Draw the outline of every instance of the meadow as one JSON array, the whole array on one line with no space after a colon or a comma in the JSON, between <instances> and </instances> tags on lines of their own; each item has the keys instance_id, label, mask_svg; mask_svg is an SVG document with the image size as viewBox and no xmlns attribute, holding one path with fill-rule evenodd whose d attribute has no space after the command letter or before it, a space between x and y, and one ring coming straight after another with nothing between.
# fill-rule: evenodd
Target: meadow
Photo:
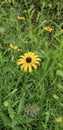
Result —
<instances>
[{"instance_id":1,"label":"meadow","mask_svg":"<svg viewBox=\"0 0 63 130\"><path fill-rule=\"evenodd\" d=\"M0 0L0 130L63 130L63 0L29 0Z\"/></svg>"}]
</instances>

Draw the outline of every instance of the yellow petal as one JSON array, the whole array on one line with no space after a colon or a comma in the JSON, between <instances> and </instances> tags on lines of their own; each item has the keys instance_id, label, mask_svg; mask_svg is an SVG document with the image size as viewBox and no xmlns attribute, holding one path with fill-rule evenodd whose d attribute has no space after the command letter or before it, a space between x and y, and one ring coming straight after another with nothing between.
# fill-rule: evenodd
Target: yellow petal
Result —
<instances>
[{"instance_id":1,"label":"yellow petal","mask_svg":"<svg viewBox=\"0 0 63 130\"><path fill-rule=\"evenodd\" d=\"M32 72L32 68L30 64L29 66L29 70L30 74Z\"/></svg>"},{"instance_id":2,"label":"yellow petal","mask_svg":"<svg viewBox=\"0 0 63 130\"><path fill-rule=\"evenodd\" d=\"M41 59L39 58L37 58L35 59L41 61Z\"/></svg>"},{"instance_id":3,"label":"yellow petal","mask_svg":"<svg viewBox=\"0 0 63 130\"><path fill-rule=\"evenodd\" d=\"M24 69L24 65L22 65L21 68L22 71Z\"/></svg>"},{"instance_id":4,"label":"yellow petal","mask_svg":"<svg viewBox=\"0 0 63 130\"><path fill-rule=\"evenodd\" d=\"M41 61L41 59L39 58L33 58L33 61Z\"/></svg>"},{"instance_id":5,"label":"yellow petal","mask_svg":"<svg viewBox=\"0 0 63 130\"><path fill-rule=\"evenodd\" d=\"M17 63L18 65L26 63L27 62L23 59L21 58L19 59L18 59Z\"/></svg>"},{"instance_id":6,"label":"yellow petal","mask_svg":"<svg viewBox=\"0 0 63 130\"><path fill-rule=\"evenodd\" d=\"M18 60L17 65L23 64L21 61L19 61Z\"/></svg>"},{"instance_id":7,"label":"yellow petal","mask_svg":"<svg viewBox=\"0 0 63 130\"><path fill-rule=\"evenodd\" d=\"M36 64L32 64L33 68L36 70L37 69L37 65Z\"/></svg>"},{"instance_id":8,"label":"yellow petal","mask_svg":"<svg viewBox=\"0 0 63 130\"><path fill-rule=\"evenodd\" d=\"M27 66L25 66L24 69L24 71L27 71Z\"/></svg>"},{"instance_id":9,"label":"yellow petal","mask_svg":"<svg viewBox=\"0 0 63 130\"><path fill-rule=\"evenodd\" d=\"M39 61L35 61L34 63L36 64L40 64Z\"/></svg>"},{"instance_id":10,"label":"yellow petal","mask_svg":"<svg viewBox=\"0 0 63 130\"><path fill-rule=\"evenodd\" d=\"M19 56L23 59L26 59L26 57L24 56Z\"/></svg>"}]
</instances>

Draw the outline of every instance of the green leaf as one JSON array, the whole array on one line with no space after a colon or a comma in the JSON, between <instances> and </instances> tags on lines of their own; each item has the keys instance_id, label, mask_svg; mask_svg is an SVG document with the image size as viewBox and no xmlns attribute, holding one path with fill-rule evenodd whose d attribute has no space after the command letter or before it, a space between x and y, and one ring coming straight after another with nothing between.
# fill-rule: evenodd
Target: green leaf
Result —
<instances>
[{"instance_id":1,"label":"green leaf","mask_svg":"<svg viewBox=\"0 0 63 130\"><path fill-rule=\"evenodd\" d=\"M21 113L23 109L24 104L25 92L24 92L20 99L18 107L17 114L21 114Z\"/></svg>"},{"instance_id":2,"label":"green leaf","mask_svg":"<svg viewBox=\"0 0 63 130\"><path fill-rule=\"evenodd\" d=\"M57 85L59 90L63 92L63 87L60 83Z\"/></svg>"},{"instance_id":3,"label":"green leaf","mask_svg":"<svg viewBox=\"0 0 63 130\"><path fill-rule=\"evenodd\" d=\"M33 118L27 117L22 117L22 119L20 119L23 123L28 124L26 123L31 123L33 120Z\"/></svg>"},{"instance_id":4,"label":"green leaf","mask_svg":"<svg viewBox=\"0 0 63 130\"><path fill-rule=\"evenodd\" d=\"M3 121L5 125L10 126L11 126L11 121L9 117L4 114L6 113L0 112L0 117L2 121Z\"/></svg>"},{"instance_id":5,"label":"green leaf","mask_svg":"<svg viewBox=\"0 0 63 130\"><path fill-rule=\"evenodd\" d=\"M13 119L11 125L11 127L14 127L19 123L17 119ZM16 116L16 118L17 118L17 117Z\"/></svg>"},{"instance_id":6,"label":"green leaf","mask_svg":"<svg viewBox=\"0 0 63 130\"><path fill-rule=\"evenodd\" d=\"M13 109L9 106L8 108L8 112L11 119L14 119L15 113Z\"/></svg>"},{"instance_id":7,"label":"green leaf","mask_svg":"<svg viewBox=\"0 0 63 130\"><path fill-rule=\"evenodd\" d=\"M16 130L23 130L23 128L21 126L19 127L20 126L16 126L11 129Z\"/></svg>"},{"instance_id":8,"label":"green leaf","mask_svg":"<svg viewBox=\"0 0 63 130\"><path fill-rule=\"evenodd\" d=\"M62 77L63 77L63 72L61 70L57 70L56 74Z\"/></svg>"},{"instance_id":9,"label":"green leaf","mask_svg":"<svg viewBox=\"0 0 63 130\"><path fill-rule=\"evenodd\" d=\"M0 33L4 33L5 29L2 27L0 27Z\"/></svg>"},{"instance_id":10,"label":"green leaf","mask_svg":"<svg viewBox=\"0 0 63 130\"><path fill-rule=\"evenodd\" d=\"M63 107L63 103L60 103L60 106Z\"/></svg>"}]
</instances>

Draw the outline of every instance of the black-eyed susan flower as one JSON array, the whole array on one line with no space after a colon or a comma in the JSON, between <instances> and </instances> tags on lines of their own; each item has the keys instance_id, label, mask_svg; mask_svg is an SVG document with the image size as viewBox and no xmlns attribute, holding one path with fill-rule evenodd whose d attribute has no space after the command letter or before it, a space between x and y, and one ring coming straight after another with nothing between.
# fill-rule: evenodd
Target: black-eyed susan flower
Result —
<instances>
[{"instance_id":1,"label":"black-eyed susan flower","mask_svg":"<svg viewBox=\"0 0 63 130\"><path fill-rule=\"evenodd\" d=\"M56 122L59 123L63 122L62 121L62 117L58 117L57 119L56 117Z\"/></svg>"},{"instance_id":2,"label":"black-eyed susan flower","mask_svg":"<svg viewBox=\"0 0 63 130\"><path fill-rule=\"evenodd\" d=\"M10 106L9 105L9 102L8 101L4 101L3 105L6 107Z\"/></svg>"},{"instance_id":3,"label":"black-eyed susan flower","mask_svg":"<svg viewBox=\"0 0 63 130\"><path fill-rule=\"evenodd\" d=\"M21 16L17 16L17 19L21 20L25 20L25 17Z\"/></svg>"},{"instance_id":4,"label":"black-eyed susan flower","mask_svg":"<svg viewBox=\"0 0 63 130\"><path fill-rule=\"evenodd\" d=\"M42 59L38 58L38 57L35 53L31 52L27 52L29 53L25 53L24 55L20 56L20 57L17 62L17 65L21 65L21 70L32 72L32 68L34 68L36 71L37 67L37 64L39 64L39 61Z\"/></svg>"},{"instance_id":5,"label":"black-eyed susan flower","mask_svg":"<svg viewBox=\"0 0 63 130\"><path fill-rule=\"evenodd\" d=\"M51 27L47 26L43 28L45 30L51 33L53 30L53 28Z\"/></svg>"}]
</instances>

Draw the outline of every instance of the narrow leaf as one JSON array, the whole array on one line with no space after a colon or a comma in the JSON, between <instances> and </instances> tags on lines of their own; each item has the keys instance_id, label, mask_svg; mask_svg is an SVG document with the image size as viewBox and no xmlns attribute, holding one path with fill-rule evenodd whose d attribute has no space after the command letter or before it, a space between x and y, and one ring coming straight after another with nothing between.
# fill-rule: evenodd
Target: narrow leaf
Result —
<instances>
[{"instance_id":1,"label":"narrow leaf","mask_svg":"<svg viewBox=\"0 0 63 130\"><path fill-rule=\"evenodd\" d=\"M8 112L10 116L11 119L13 119L15 115L15 113L13 109L9 106L8 108Z\"/></svg>"},{"instance_id":2,"label":"narrow leaf","mask_svg":"<svg viewBox=\"0 0 63 130\"><path fill-rule=\"evenodd\" d=\"M63 77L63 72L61 70L57 70L56 74L62 77Z\"/></svg>"}]
</instances>

